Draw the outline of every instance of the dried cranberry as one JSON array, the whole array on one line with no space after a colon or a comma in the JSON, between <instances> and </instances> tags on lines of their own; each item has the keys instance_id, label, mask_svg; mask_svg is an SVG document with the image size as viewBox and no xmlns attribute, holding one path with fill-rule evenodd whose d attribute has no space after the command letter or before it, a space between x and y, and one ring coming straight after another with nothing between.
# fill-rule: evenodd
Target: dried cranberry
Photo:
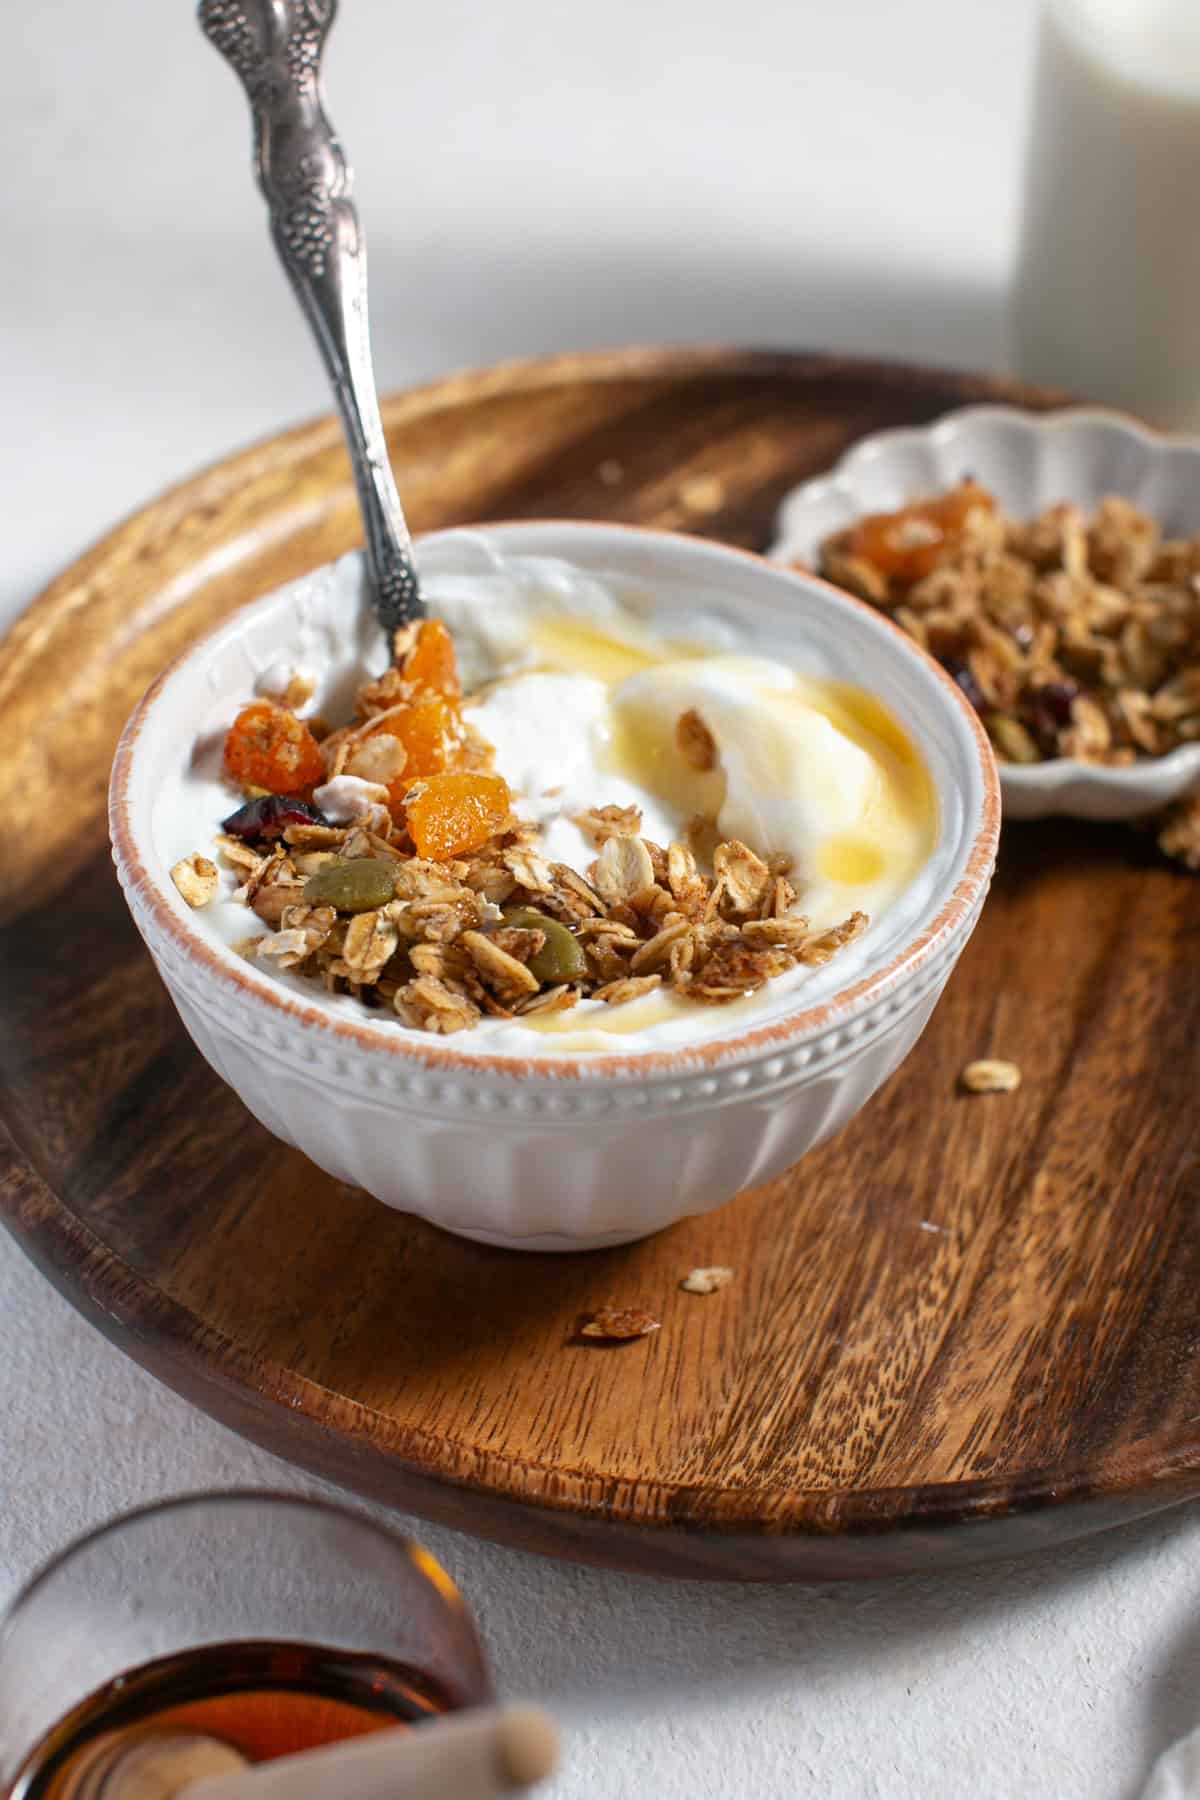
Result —
<instances>
[{"instance_id":1,"label":"dried cranberry","mask_svg":"<svg viewBox=\"0 0 1200 1800\"><path fill-rule=\"evenodd\" d=\"M269 840L279 838L286 826L308 824L328 826L330 822L323 813L301 800L277 795L267 795L251 799L221 822L223 831L246 841Z\"/></svg>"},{"instance_id":2,"label":"dried cranberry","mask_svg":"<svg viewBox=\"0 0 1200 1800\"><path fill-rule=\"evenodd\" d=\"M1024 711L1029 728L1044 750L1055 753L1059 733L1072 725L1072 706L1080 691L1078 685L1070 681L1054 681L1032 689L1026 694Z\"/></svg>"},{"instance_id":3,"label":"dried cranberry","mask_svg":"<svg viewBox=\"0 0 1200 1800\"><path fill-rule=\"evenodd\" d=\"M987 704L982 691L972 671L966 662L955 658L946 658L943 664L947 672L955 682L973 707L980 712L984 711Z\"/></svg>"}]
</instances>

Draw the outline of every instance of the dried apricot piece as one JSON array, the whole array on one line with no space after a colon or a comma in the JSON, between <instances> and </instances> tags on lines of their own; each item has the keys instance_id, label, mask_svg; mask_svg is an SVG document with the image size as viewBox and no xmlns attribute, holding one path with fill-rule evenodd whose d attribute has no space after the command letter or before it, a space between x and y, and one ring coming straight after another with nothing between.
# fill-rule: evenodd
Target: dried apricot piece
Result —
<instances>
[{"instance_id":1,"label":"dried apricot piece","mask_svg":"<svg viewBox=\"0 0 1200 1800\"><path fill-rule=\"evenodd\" d=\"M413 785L405 806L406 823L418 856L434 860L446 860L480 849L504 824L510 813L511 793L503 777L490 773L464 771L436 774Z\"/></svg>"},{"instance_id":2,"label":"dried apricot piece","mask_svg":"<svg viewBox=\"0 0 1200 1800\"><path fill-rule=\"evenodd\" d=\"M405 659L402 672L404 677L416 690L456 697L462 694L453 641L448 628L438 619L422 620L415 643Z\"/></svg>"},{"instance_id":3,"label":"dried apricot piece","mask_svg":"<svg viewBox=\"0 0 1200 1800\"><path fill-rule=\"evenodd\" d=\"M267 701L256 701L241 709L227 737L224 752L224 768L236 781L283 795L301 795L323 780L324 768L318 744L307 726L292 713Z\"/></svg>"},{"instance_id":4,"label":"dried apricot piece","mask_svg":"<svg viewBox=\"0 0 1200 1800\"><path fill-rule=\"evenodd\" d=\"M972 512L995 512L996 502L990 492L969 478L941 496L913 503L894 512L866 515L853 530L848 547L849 554L870 563L883 574L905 587L928 575L960 537Z\"/></svg>"}]
</instances>

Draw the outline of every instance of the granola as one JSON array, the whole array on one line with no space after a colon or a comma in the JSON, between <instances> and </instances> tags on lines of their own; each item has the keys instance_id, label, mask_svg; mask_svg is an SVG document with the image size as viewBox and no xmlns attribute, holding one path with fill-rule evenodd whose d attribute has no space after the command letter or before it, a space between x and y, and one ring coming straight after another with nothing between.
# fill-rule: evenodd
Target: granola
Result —
<instances>
[{"instance_id":1,"label":"granola","mask_svg":"<svg viewBox=\"0 0 1200 1800\"><path fill-rule=\"evenodd\" d=\"M734 1278L734 1269L724 1266L694 1267L680 1283L680 1287L685 1291L697 1295L710 1295L729 1284Z\"/></svg>"},{"instance_id":2,"label":"granola","mask_svg":"<svg viewBox=\"0 0 1200 1800\"><path fill-rule=\"evenodd\" d=\"M198 853L194 853L175 862L170 872L173 883L187 904L195 910L210 904L217 892L220 872L211 860Z\"/></svg>"},{"instance_id":3,"label":"granola","mask_svg":"<svg viewBox=\"0 0 1200 1800\"><path fill-rule=\"evenodd\" d=\"M1186 797L1171 807L1164 816L1158 834L1158 844L1165 854L1179 861L1192 871L1200 872L1200 792Z\"/></svg>"},{"instance_id":4,"label":"granola","mask_svg":"<svg viewBox=\"0 0 1200 1800\"><path fill-rule=\"evenodd\" d=\"M1090 519L1078 506L1058 503L1027 522L1006 516L988 491L968 480L945 495L912 504L893 514L871 515L825 539L820 548L821 573L887 612L944 665L979 711L999 756L1010 763L1031 763L1061 757L1118 767L1200 740L1200 537L1166 537L1156 521L1129 501L1115 496L1104 499Z\"/></svg>"},{"instance_id":5,"label":"granola","mask_svg":"<svg viewBox=\"0 0 1200 1800\"><path fill-rule=\"evenodd\" d=\"M1104 499L1090 519L1076 506L1059 503L1027 522L1006 516L988 491L967 481L944 497L915 503L892 515L872 515L824 539L819 553L822 573L885 610L949 669L983 716L998 751L1007 761L1032 762L1063 756L1118 766L1200 739L1200 537L1166 538L1156 521L1130 502L1115 496Z\"/></svg>"},{"instance_id":6,"label":"granola","mask_svg":"<svg viewBox=\"0 0 1200 1800\"><path fill-rule=\"evenodd\" d=\"M464 724L452 644L443 626L431 620L405 638L397 665L359 690L355 718L315 739L302 719L260 698L244 710L230 731L225 750L225 774L253 792L223 823L215 851L238 884L235 895L269 929L241 943L242 953L430 1033L449 1036L483 1021L566 1011L586 999L617 1005L660 991L716 1006L752 993L787 969L820 964L864 930L867 917L858 911L833 929L815 930L799 912L787 856L763 857L736 839L717 840L704 860L687 841L662 845L643 834L639 808L599 803L575 820L596 852L585 874L542 853L539 827L520 817L487 745ZM213 864L196 855L175 866L173 877L192 904L202 904ZM684 712L679 725L696 768L708 759L701 722ZM335 799L358 807L343 823L320 810Z\"/></svg>"},{"instance_id":7,"label":"granola","mask_svg":"<svg viewBox=\"0 0 1200 1800\"><path fill-rule=\"evenodd\" d=\"M611 1342L627 1341L647 1336L660 1329L661 1321L643 1308L618 1308L610 1304L602 1307L579 1326L579 1333L582 1337Z\"/></svg>"},{"instance_id":8,"label":"granola","mask_svg":"<svg viewBox=\"0 0 1200 1800\"><path fill-rule=\"evenodd\" d=\"M1008 1093L1016 1090L1021 1081L1021 1071L1015 1063L1000 1059L979 1059L967 1064L958 1078L964 1091L975 1094Z\"/></svg>"}]
</instances>

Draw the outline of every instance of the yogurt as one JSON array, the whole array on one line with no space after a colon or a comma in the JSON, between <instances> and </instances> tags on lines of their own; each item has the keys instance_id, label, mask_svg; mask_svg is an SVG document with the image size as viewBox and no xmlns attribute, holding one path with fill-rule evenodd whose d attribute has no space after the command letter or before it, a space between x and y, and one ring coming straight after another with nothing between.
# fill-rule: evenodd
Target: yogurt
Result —
<instances>
[{"instance_id":1,"label":"yogurt","mask_svg":"<svg viewBox=\"0 0 1200 1800\"><path fill-rule=\"evenodd\" d=\"M815 927L826 928L859 909L874 917L907 885L928 854L932 810L926 776L904 735L875 714L883 736L864 721L864 697L811 681L774 659L727 653L679 658L666 647L646 667L627 675L617 658L622 639L604 635L602 659L622 671L606 681L593 673L589 644L576 656L556 651L556 666L501 680L468 714L496 751L496 766L521 798L520 811L541 823L548 855L584 871L595 852L573 820L597 803L639 806L643 835L664 845L684 834L690 818L701 815L715 821L717 837L741 839L758 853L790 856L803 910ZM702 773L689 764L675 738L683 714L698 716L714 741L715 766Z\"/></svg>"},{"instance_id":2,"label":"yogurt","mask_svg":"<svg viewBox=\"0 0 1200 1800\"><path fill-rule=\"evenodd\" d=\"M513 566L489 555L477 569L460 552L457 566L422 570L428 609L451 626L470 699L466 716L490 743L521 814L540 823L542 853L585 872L597 851L576 820L591 808L611 804L641 808L643 835L665 845L683 834L690 818L705 815L721 838L740 837L759 853L790 856L800 911L820 930L861 909L872 925L849 949L818 970L798 966L729 1006L705 1006L660 990L618 1007L584 999L568 1012L484 1020L452 1043L468 1051L518 1056L672 1047L700 1042L793 1008L800 983L813 1002L848 985L888 953L928 900L927 862L937 836L938 816L928 772L905 732L876 699L824 675L789 644L770 656L724 605L658 611L651 596L546 559L523 558ZM258 671L249 670L245 693L215 697L213 726L178 776L162 786L155 833L165 865L208 845L235 801L220 775L220 752L231 703L251 692ZM311 609L299 608L294 642L279 648L309 670L318 685L312 706L334 721L348 711L347 694L386 663L385 648L357 623L345 641L329 627L337 612L326 593ZM428 1036L292 974L262 972L332 1013L428 1043ZM233 945L263 929L253 913L233 898L238 876L224 870L220 898L191 919ZM711 768L692 767L677 739L678 720L695 713L712 740ZM324 575L350 584L347 559ZM338 811L353 810L356 794L338 790Z\"/></svg>"}]
</instances>

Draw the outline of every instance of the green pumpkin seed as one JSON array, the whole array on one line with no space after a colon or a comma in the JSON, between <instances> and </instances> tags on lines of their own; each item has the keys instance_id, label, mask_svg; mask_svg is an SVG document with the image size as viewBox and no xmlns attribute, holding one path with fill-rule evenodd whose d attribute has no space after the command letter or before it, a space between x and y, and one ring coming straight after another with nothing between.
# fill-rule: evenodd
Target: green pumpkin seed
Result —
<instances>
[{"instance_id":1,"label":"green pumpkin seed","mask_svg":"<svg viewBox=\"0 0 1200 1800\"><path fill-rule=\"evenodd\" d=\"M311 905L329 905L341 912L359 913L374 910L385 905L394 898L395 886L392 860L382 858L334 858L309 877L304 886L304 901Z\"/></svg>"},{"instance_id":2,"label":"green pumpkin seed","mask_svg":"<svg viewBox=\"0 0 1200 1800\"><path fill-rule=\"evenodd\" d=\"M528 907L512 907L503 910L504 923L519 929L538 930L545 934L545 944L528 963L530 971L543 984L569 983L582 979L588 971L582 944L566 926L536 909Z\"/></svg>"}]
</instances>

